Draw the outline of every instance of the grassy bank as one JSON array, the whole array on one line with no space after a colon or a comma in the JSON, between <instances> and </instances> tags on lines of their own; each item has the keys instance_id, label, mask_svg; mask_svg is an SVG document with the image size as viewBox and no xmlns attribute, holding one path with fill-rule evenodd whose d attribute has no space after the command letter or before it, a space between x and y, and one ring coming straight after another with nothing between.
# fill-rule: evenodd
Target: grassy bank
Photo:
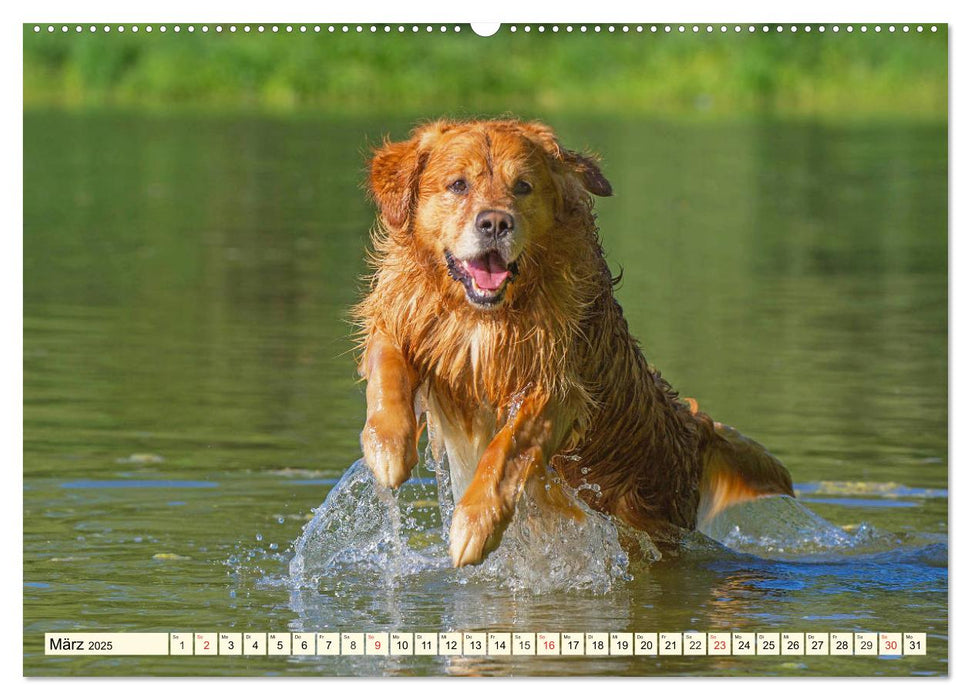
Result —
<instances>
[{"instance_id":1,"label":"grassy bank","mask_svg":"<svg viewBox=\"0 0 971 700\"><path fill-rule=\"evenodd\" d=\"M621 113L667 115L761 115L821 117L899 117L944 120L947 113L947 31L823 33L649 33L509 32L507 28L489 39L476 36L465 26L461 33L389 32L337 33L235 32L179 32L109 32L34 32L32 24L24 27L24 107L168 109L172 108L290 112L317 110L348 113L376 111L500 113Z\"/></svg>"}]
</instances>

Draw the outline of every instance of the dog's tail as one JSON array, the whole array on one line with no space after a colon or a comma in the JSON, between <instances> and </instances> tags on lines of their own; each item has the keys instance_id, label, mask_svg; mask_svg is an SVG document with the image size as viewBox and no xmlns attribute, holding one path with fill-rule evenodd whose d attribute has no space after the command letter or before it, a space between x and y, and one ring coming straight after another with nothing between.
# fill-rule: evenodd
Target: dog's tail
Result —
<instances>
[{"instance_id":1,"label":"dog's tail","mask_svg":"<svg viewBox=\"0 0 971 700\"><path fill-rule=\"evenodd\" d=\"M746 437L733 428L716 422L712 422L713 434L704 451L699 504L695 526L701 527L731 505L769 495L794 495L791 477L785 466L762 445ZM693 412L697 414L697 404L689 399Z\"/></svg>"}]
</instances>

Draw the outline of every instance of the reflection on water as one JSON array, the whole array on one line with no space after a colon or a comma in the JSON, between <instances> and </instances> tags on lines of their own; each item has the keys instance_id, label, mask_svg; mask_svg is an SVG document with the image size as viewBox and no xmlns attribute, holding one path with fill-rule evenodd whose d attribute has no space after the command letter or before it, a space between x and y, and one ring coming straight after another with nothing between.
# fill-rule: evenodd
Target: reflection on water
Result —
<instances>
[{"instance_id":1,"label":"reflection on water","mask_svg":"<svg viewBox=\"0 0 971 700\"><path fill-rule=\"evenodd\" d=\"M847 127L776 123L684 125L549 117L567 144L599 151L617 196L598 202L599 222L611 268L625 271L618 297L651 362L705 410L768 445L789 467L811 512L831 525L824 544L850 539L849 550L778 552L811 523L801 506L776 500L787 528L765 532L765 512L736 512L720 536L739 553L699 537L682 554L600 588L529 593L482 575L457 574L431 556L397 575L344 565L339 577L297 590L287 584L296 541L311 514L360 455L357 441L364 414L363 390L354 373L346 310L358 298L371 211L360 188L363 147L388 132L402 136L410 119L386 121L175 118L35 113L24 119L24 670L41 674L343 673L736 674L890 675L947 673L947 189L946 126L894 124ZM356 626L408 630L905 630L929 632L927 657L787 659L256 659L45 659L38 640L44 631L97 628L124 631L337 629ZM408 552L439 546L433 532L409 540ZM437 494L428 493L428 512L401 514L434 523Z\"/></svg>"}]
</instances>

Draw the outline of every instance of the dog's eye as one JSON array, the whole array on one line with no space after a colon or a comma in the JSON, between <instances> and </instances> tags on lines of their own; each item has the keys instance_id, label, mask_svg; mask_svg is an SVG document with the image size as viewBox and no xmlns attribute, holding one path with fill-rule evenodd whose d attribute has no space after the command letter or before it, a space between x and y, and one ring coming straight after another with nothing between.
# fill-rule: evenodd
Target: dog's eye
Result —
<instances>
[{"instance_id":1,"label":"dog's eye","mask_svg":"<svg viewBox=\"0 0 971 700\"><path fill-rule=\"evenodd\" d=\"M517 195L526 195L531 193L533 188L529 183L523 180L518 180L515 184L513 188L513 193Z\"/></svg>"},{"instance_id":2,"label":"dog's eye","mask_svg":"<svg viewBox=\"0 0 971 700\"><path fill-rule=\"evenodd\" d=\"M466 180L460 178L456 180L449 185L447 189L456 194L464 194L468 189L468 184Z\"/></svg>"}]
</instances>

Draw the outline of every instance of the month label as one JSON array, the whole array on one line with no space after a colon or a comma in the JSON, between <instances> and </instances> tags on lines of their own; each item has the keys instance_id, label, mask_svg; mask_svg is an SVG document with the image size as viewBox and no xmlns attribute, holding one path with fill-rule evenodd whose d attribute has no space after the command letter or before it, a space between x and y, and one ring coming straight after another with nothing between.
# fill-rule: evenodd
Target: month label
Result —
<instances>
[{"instance_id":1,"label":"month label","mask_svg":"<svg viewBox=\"0 0 971 700\"><path fill-rule=\"evenodd\" d=\"M45 655L63 656L169 655L170 633L70 633L45 633L44 640Z\"/></svg>"}]
</instances>

